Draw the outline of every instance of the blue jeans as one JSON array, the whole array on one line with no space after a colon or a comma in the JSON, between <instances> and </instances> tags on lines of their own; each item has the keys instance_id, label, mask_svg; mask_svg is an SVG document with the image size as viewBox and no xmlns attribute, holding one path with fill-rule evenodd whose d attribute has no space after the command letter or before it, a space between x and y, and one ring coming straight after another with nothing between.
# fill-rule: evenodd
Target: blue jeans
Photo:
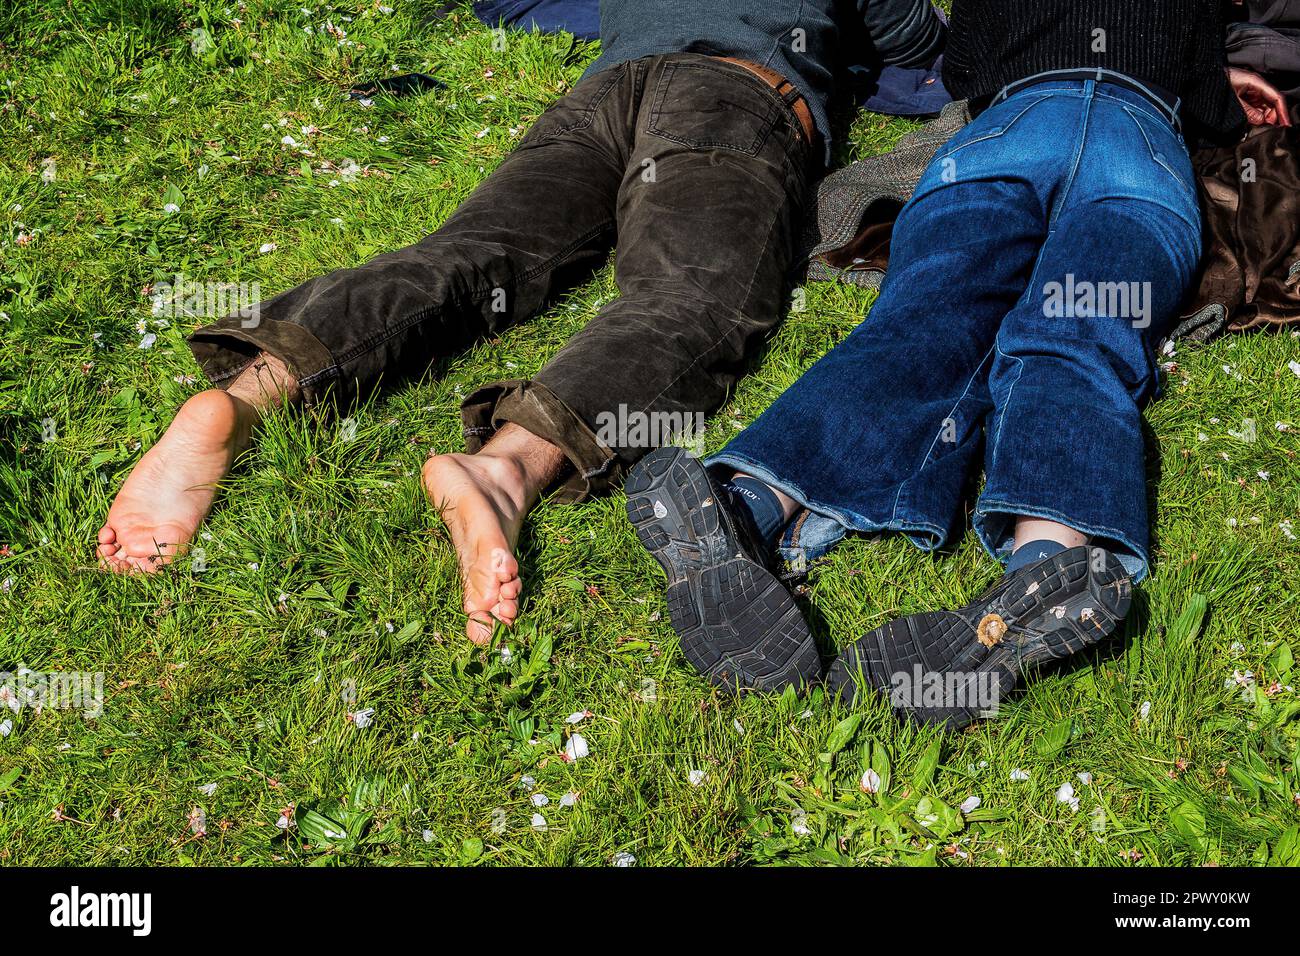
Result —
<instances>
[{"instance_id":1,"label":"blue jeans","mask_svg":"<svg viewBox=\"0 0 1300 956\"><path fill-rule=\"evenodd\" d=\"M1142 407L1157 391L1156 346L1190 285L1200 254L1200 216L1187 149L1169 118L1137 92L1095 80L1055 80L1024 88L987 109L938 152L895 224L888 275L869 316L709 463L717 469L743 471L785 492L808 509L785 529L782 555L797 564L823 554L847 532L901 531L922 549L936 549L960 533L966 484L981 463L987 480L975 508L974 527L986 549L1001 560L1011 553L1015 516L1037 516L1067 524L1115 550L1136 581L1148 571L1149 541Z\"/></svg>"}]
</instances>

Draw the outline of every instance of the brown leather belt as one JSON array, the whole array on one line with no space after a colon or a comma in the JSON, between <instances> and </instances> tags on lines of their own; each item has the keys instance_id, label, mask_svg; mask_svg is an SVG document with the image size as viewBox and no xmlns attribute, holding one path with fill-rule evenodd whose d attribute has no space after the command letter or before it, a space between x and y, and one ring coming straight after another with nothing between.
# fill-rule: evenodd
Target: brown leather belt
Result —
<instances>
[{"instance_id":1,"label":"brown leather belt","mask_svg":"<svg viewBox=\"0 0 1300 956\"><path fill-rule=\"evenodd\" d=\"M739 66L763 81L785 99L788 93L797 87L775 71L748 60L730 57L714 57L718 59ZM796 98L788 101L803 130L806 141L811 145L815 135L815 124L804 96L800 95Z\"/></svg>"}]
</instances>

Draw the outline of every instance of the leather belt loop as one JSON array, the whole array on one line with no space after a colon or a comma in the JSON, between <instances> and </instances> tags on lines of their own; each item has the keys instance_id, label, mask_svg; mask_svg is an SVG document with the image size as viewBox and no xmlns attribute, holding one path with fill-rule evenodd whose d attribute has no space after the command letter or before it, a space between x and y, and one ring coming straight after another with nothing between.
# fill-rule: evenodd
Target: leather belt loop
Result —
<instances>
[{"instance_id":1,"label":"leather belt loop","mask_svg":"<svg viewBox=\"0 0 1300 956\"><path fill-rule=\"evenodd\" d=\"M806 141L810 145L814 142L816 131L811 112L805 99L796 86L776 71L744 59L731 57L714 57L740 67L760 79L774 90L790 108L798 120Z\"/></svg>"}]
</instances>

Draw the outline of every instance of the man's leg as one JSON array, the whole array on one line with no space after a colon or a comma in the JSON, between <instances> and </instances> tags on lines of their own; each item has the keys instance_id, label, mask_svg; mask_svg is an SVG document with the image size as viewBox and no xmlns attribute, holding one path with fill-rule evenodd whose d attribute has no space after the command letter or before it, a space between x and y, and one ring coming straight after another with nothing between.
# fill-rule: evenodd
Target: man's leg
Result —
<instances>
[{"instance_id":1,"label":"man's leg","mask_svg":"<svg viewBox=\"0 0 1300 956\"><path fill-rule=\"evenodd\" d=\"M791 113L775 94L742 69L701 57L661 58L648 68L636 117L637 129L619 191L616 277L622 296L607 306L529 383L498 383L467 399L467 417L481 433L501 428L476 455L440 455L425 466L429 497L448 514L466 569L470 639L486 641L490 617L510 624L516 612L517 568L512 552L521 518L547 484L571 473L570 491L581 495L616 484L626 467L675 432L694 432L697 417L717 407L764 332L775 326L784 312L784 295L806 183L807 146ZM688 145L692 137L713 142L734 138L738 148Z\"/></svg>"},{"instance_id":2,"label":"man's leg","mask_svg":"<svg viewBox=\"0 0 1300 956\"><path fill-rule=\"evenodd\" d=\"M544 491L564 473L569 462L561 449L521 427L508 422L475 454L447 454L431 457L424 466L423 477L427 494L449 529L461 562L468 638L478 644L486 644L491 636L493 619L509 625L517 618L521 581L514 551L523 519Z\"/></svg>"},{"instance_id":3,"label":"man's leg","mask_svg":"<svg viewBox=\"0 0 1300 956\"><path fill-rule=\"evenodd\" d=\"M620 292L535 378L599 436L607 451L608 470L590 482L592 488L613 486L648 450L667 443L669 431L689 439L704 416L718 408L763 341L786 314L793 256L808 193L810 149L791 110L763 83L737 66L701 57L660 65L647 78L632 156L619 193L616 278Z\"/></svg>"},{"instance_id":4,"label":"man's leg","mask_svg":"<svg viewBox=\"0 0 1300 956\"><path fill-rule=\"evenodd\" d=\"M634 85L627 70L616 68L586 80L541 116L521 143L436 232L412 246L310 280L253 308L198 329L191 337L191 349L217 389L194 396L183 406L164 437L138 464L114 503L99 539L106 566L116 570L155 570L170 561L192 536L212 505L216 486L248 443L261 409L281 399L316 403L327 394L343 403L369 393L383 378L391 382L426 369L432 361L533 314L542 304L604 261L614 226L616 198L631 136L614 103L629 96Z\"/></svg>"},{"instance_id":5,"label":"man's leg","mask_svg":"<svg viewBox=\"0 0 1300 956\"><path fill-rule=\"evenodd\" d=\"M827 679L847 700L863 685L890 693L892 705L918 719L958 727L993 708L1032 667L1078 653L1114 634L1129 610L1133 582L1144 576L1149 562L1145 449L1140 407L1156 393L1155 343L1171 322L1194 274L1200 251L1199 217L1188 156L1170 124L1132 93L1128 105L1114 92L1097 93L1090 83L1081 91L1087 118L1065 188L1052 208L1052 228L1037 259L1032 282L1000 324L988 376L986 483L974 516L975 529L990 552L1009 560L1005 577L962 608L910 615L873 630L842 654Z\"/></svg>"},{"instance_id":6,"label":"man's leg","mask_svg":"<svg viewBox=\"0 0 1300 956\"><path fill-rule=\"evenodd\" d=\"M254 427L265 411L282 403L297 403L301 396L298 382L281 360L262 353L225 389L210 389L191 397L184 403L164 435L135 466L113 503L97 538L102 567L116 572L151 571L171 561L193 536L211 508L219 482L225 478L237 456L249 447Z\"/></svg>"}]
</instances>

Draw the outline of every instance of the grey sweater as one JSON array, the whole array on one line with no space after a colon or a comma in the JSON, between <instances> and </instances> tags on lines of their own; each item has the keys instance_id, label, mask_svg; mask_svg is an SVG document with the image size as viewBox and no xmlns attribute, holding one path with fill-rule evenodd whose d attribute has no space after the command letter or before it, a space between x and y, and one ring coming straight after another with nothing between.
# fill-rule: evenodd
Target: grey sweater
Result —
<instances>
[{"instance_id":1,"label":"grey sweater","mask_svg":"<svg viewBox=\"0 0 1300 956\"><path fill-rule=\"evenodd\" d=\"M831 135L827 112L838 68L854 64L877 62L912 67L929 65L942 50L946 29L928 0L600 0L602 53L583 75L589 75L627 61L657 54L691 52L743 58L772 69L794 83L804 96L829 153ZM869 48L844 48L858 37L869 44Z\"/></svg>"}]
</instances>

